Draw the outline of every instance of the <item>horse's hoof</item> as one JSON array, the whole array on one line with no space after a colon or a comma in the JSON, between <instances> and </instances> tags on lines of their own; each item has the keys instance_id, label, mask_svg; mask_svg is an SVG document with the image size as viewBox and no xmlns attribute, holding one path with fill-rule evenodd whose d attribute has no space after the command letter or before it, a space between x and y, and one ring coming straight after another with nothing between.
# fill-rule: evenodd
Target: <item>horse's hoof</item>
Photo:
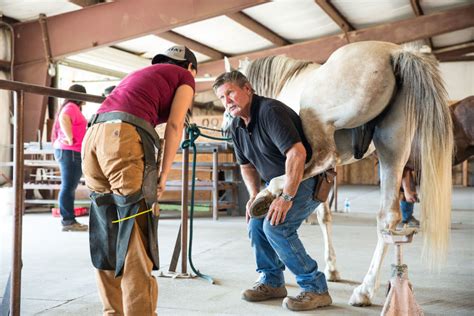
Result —
<instances>
[{"instance_id":1,"label":"horse's hoof","mask_svg":"<svg viewBox=\"0 0 474 316\"><path fill-rule=\"evenodd\" d=\"M328 282L337 282L341 280L341 278L339 272L336 270L333 271L325 270L325 275Z\"/></svg>"},{"instance_id":2,"label":"horse's hoof","mask_svg":"<svg viewBox=\"0 0 474 316\"><path fill-rule=\"evenodd\" d=\"M366 295L359 293L358 288L356 288L353 292L349 301L349 304L353 306L359 307L370 306L372 305L370 298Z\"/></svg>"},{"instance_id":3,"label":"horse's hoof","mask_svg":"<svg viewBox=\"0 0 474 316\"><path fill-rule=\"evenodd\" d=\"M265 196L258 197L254 200L249 209L250 215L253 218L260 218L265 217L268 212L270 206L274 199L275 198L271 195L263 195Z\"/></svg>"}]
</instances>

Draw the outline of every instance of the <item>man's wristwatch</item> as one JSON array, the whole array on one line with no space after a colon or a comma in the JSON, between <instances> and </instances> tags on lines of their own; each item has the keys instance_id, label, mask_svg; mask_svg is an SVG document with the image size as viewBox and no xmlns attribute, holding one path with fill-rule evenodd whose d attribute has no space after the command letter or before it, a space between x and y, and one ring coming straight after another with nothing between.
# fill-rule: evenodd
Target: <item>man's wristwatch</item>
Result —
<instances>
[{"instance_id":1,"label":"man's wristwatch","mask_svg":"<svg viewBox=\"0 0 474 316\"><path fill-rule=\"evenodd\" d=\"M294 200L294 196L282 192L279 197L285 201L290 202L288 201L292 201Z\"/></svg>"}]
</instances>

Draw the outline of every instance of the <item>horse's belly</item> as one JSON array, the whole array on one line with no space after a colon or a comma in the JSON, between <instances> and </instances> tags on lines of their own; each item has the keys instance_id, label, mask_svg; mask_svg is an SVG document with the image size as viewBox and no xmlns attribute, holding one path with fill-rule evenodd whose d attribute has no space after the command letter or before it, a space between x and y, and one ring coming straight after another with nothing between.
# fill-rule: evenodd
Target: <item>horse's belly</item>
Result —
<instances>
[{"instance_id":1,"label":"horse's belly","mask_svg":"<svg viewBox=\"0 0 474 316\"><path fill-rule=\"evenodd\" d=\"M347 129L343 129L335 131L335 139L337 159L337 165L344 165L353 163L357 161L354 157L352 146L352 131ZM363 158L367 157L375 151L375 147L372 141Z\"/></svg>"}]
</instances>

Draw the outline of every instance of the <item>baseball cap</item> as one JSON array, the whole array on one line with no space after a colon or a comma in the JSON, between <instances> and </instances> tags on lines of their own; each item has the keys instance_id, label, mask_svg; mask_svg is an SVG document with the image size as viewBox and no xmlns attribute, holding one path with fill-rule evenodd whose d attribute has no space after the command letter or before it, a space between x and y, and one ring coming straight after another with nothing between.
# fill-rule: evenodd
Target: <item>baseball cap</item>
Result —
<instances>
[{"instance_id":1,"label":"baseball cap","mask_svg":"<svg viewBox=\"0 0 474 316\"><path fill-rule=\"evenodd\" d=\"M186 47L182 45L177 45L169 48L163 53L157 54L152 60L152 64L160 63L168 59L172 59L178 61L186 61L192 64L197 71L197 60L193 52Z\"/></svg>"}]
</instances>

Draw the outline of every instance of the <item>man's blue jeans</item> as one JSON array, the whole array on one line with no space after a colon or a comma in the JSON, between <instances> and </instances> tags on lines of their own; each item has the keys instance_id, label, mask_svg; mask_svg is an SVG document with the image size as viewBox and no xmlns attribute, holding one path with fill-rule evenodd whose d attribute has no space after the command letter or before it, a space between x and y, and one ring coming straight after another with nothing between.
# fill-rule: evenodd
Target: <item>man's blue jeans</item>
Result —
<instances>
[{"instance_id":1,"label":"man's blue jeans","mask_svg":"<svg viewBox=\"0 0 474 316\"><path fill-rule=\"evenodd\" d=\"M81 154L82 153L70 150L55 149L55 159L59 163L61 175L61 186L59 194L59 203L60 213L62 217L62 225L70 225L75 223L74 207L75 191L79 183L82 174L81 163Z\"/></svg>"},{"instance_id":2,"label":"man's blue jeans","mask_svg":"<svg viewBox=\"0 0 474 316\"><path fill-rule=\"evenodd\" d=\"M301 182L292 206L288 212L285 221L278 225L272 226L266 218L251 219L248 226L250 239L255 255L257 267L256 271L260 273L260 277L259 282L273 287L280 287L285 285L283 271L286 265L296 278L296 281L303 291L319 293L323 293L328 291L326 279L324 274L318 270L317 262L310 257L307 253L297 234L297 230L307 216L311 214L320 203L313 200L312 197L316 181L312 178Z\"/></svg>"}]
</instances>

